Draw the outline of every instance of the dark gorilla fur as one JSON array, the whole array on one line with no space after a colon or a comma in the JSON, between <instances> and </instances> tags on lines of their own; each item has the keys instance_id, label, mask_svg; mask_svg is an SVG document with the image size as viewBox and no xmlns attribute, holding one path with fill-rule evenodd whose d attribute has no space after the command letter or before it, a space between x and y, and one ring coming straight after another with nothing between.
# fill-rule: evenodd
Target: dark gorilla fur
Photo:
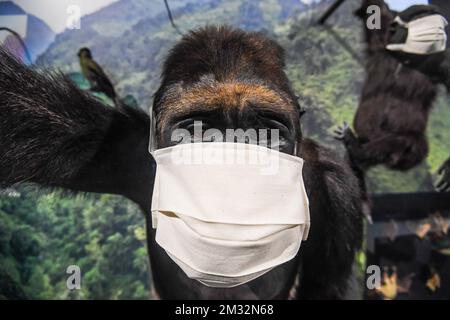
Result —
<instances>
[{"instance_id":1,"label":"dark gorilla fur","mask_svg":"<svg viewBox=\"0 0 450 320\"><path fill-rule=\"evenodd\" d=\"M348 284L353 278L352 268L356 252L360 249L362 240L362 224L360 192L357 181L348 164L330 151L320 147L311 140L301 138L298 114L291 111L292 119L298 121L292 125L300 144L300 155L305 159L304 178L309 199L312 223L308 241L304 242L296 258L278 267L250 283L229 289L209 288L187 278L181 270L155 242L150 216L151 196L155 165L148 151L149 117L143 112L128 108L121 110L106 107L78 89L63 76L39 73L17 62L2 50L0 56L0 180L3 186L26 182L34 182L45 186L60 187L77 191L120 194L138 203L144 212L147 221L148 247L155 288L161 298L190 299L231 298L261 298L342 299L349 296ZM267 96L278 95L290 103L293 111L298 106L283 70L283 51L276 43L259 34L224 28L208 27L188 34L170 53L163 71L163 82L155 98L155 109L171 117L184 110L173 109L163 101L171 87L179 85L183 88L200 85L206 76L211 74L219 87L226 79L235 83L249 83L265 86L261 91ZM238 116L235 125L242 124L243 118Z\"/></svg>"},{"instance_id":2,"label":"dark gorilla fur","mask_svg":"<svg viewBox=\"0 0 450 320\"><path fill-rule=\"evenodd\" d=\"M362 19L366 43L366 79L363 88L358 109L354 121L355 137L350 129L346 131L344 141L355 166L360 170L364 171L373 166L383 164L392 169L401 170L407 170L413 168L424 160L428 153L428 144L425 134L429 114L437 95L439 82L450 88L448 75L449 69L447 53L440 53L425 57L394 53L385 49L390 35L390 26L395 17L395 12L391 11L383 0L364 0L361 9L355 13ZM381 9L381 30L370 30L364 25L368 17L367 10L369 5L378 5Z\"/></svg>"}]
</instances>

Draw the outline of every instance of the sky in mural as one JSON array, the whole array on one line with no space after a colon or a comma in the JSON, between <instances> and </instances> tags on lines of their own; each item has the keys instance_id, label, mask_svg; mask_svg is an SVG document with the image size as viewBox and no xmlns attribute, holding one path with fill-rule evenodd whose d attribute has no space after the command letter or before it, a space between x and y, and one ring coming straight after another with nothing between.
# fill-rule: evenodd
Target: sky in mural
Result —
<instances>
[{"instance_id":1,"label":"sky in mural","mask_svg":"<svg viewBox=\"0 0 450 320\"><path fill-rule=\"evenodd\" d=\"M13 2L17 4L25 10L25 11L38 17L44 21L57 33L64 31L69 14L66 9L71 5L75 5L79 6L82 16L96 11L118 0L38 0L40 1L32 0L13 0ZM427 0L387 0L391 8L398 10L402 10L413 4L418 4L427 3ZM313 2L317 0L298 0L305 2Z\"/></svg>"}]
</instances>

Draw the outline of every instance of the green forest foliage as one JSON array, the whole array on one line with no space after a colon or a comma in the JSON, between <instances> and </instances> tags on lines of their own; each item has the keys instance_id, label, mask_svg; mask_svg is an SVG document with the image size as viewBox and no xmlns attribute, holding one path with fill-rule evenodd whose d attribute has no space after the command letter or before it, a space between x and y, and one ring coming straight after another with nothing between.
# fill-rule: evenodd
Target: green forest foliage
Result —
<instances>
[{"instance_id":1,"label":"green forest foliage","mask_svg":"<svg viewBox=\"0 0 450 320\"><path fill-rule=\"evenodd\" d=\"M144 220L140 211L133 203L121 197L109 195L64 195L61 191L49 192L38 191L30 187L23 187L16 191L12 190L4 191L0 201L0 297L5 294L38 299L105 299L145 299L149 297L149 270L148 257L145 244L145 231ZM72 264L80 266L82 274L81 290L68 291L66 285L67 276L66 268ZM6 285L12 288L6 293Z\"/></svg>"},{"instance_id":2,"label":"green forest foliage","mask_svg":"<svg viewBox=\"0 0 450 320\"><path fill-rule=\"evenodd\" d=\"M145 299L151 296L150 274L146 249L144 218L138 208L129 200L117 196L92 194L76 195L27 186L14 190L0 190L0 297L70 299ZM306 135L343 154L344 150L332 137L333 128L344 120L351 123L358 103L359 91L364 80L363 69L354 56L363 57L360 38L360 24L351 14L356 3L348 0L331 19L332 30L316 26L315 19L330 4L328 0L306 10L298 0L250 0L243 2L239 0L204 0L198 1L172 0L177 25L184 31L209 23L224 23L252 30L262 30L280 42L286 51L287 61L286 71L307 112L301 123ZM180 37L171 27L161 2L142 0L120 1L82 20L82 29L66 31L58 36L55 42L38 61L38 65L52 66L65 72L85 90L89 86L80 75L76 54L81 46L88 46L93 50L94 56L111 78L121 97L130 94L135 97L142 108L147 109L160 82L159 75L162 63L169 49ZM443 93L431 116L428 133L431 151L427 161L417 168L406 173L393 172L380 167L371 171L368 180L371 192L402 192L432 189L432 181L437 168L450 154L450 110L448 101ZM81 290L70 291L66 289L66 268L72 264L80 266L82 274ZM357 260L364 265L364 255L360 255ZM101 94L98 98L111 105Z\"/></svg>"}]
</instances>

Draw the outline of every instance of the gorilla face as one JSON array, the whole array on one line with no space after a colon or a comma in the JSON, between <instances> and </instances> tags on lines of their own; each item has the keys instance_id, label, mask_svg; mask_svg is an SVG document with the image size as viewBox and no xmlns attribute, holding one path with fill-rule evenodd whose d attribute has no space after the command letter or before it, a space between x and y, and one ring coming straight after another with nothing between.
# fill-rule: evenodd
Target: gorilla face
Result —
<instances>
[{"instance_id":1,"label":"gorilla face","mask_svg":"<svg viewBox=\"0 0 450 320\"><path fill-rule=\"evenodd\" d=\"M163 82L155 97L154 109L156 117L157 148L164 148L182 142L172 136L176 130L182 129L189 134L188 142L206 142L219 141L263 144L271 148L277 148L283 153L294 154L297 144L301 140L300 121L300 108L283 71L283 51L278 45L260 34L245 32L224 27L218 28L212 27L193 32L176 45L166 62L163 74ZM298 258L280 266L251 282L231 289L210 288L188 278L155 242L151 240L149 254L157 252L158 257L152 260L154 272L162 279L170 279L175 287L186 286L178 291L183 293L183 297L211 299L263 299L286 298L293 285L298 264ZM169 290L171 283L161 284L158 290L165 296L174 292ZM271 136L271 130L277 130L278 137ZM262 137L260 129L268 133ZM154 239L154 231L149 229L153 234L149 239ZM161 268L153 264L157 261ZM234 134L230 136L230 128Z\"/></svg>"},{"instance_id":2,"label":"gorilla face","mask_svg":"<svg viewBox=\"0 0 450 320\"><path fill-rule=\"evenodd\" d=\"M274 145L268 145L273 148L279 147L280 151L293 154L296 143L301 137L299 122L300 108L283 71L284 62L282 49L274 42L260 34L243 32L222 27L220 28L206 28L192 33L175 46L165 64L162 84L155 96L154 108L156 116L157 130L157 143L159 148L174 145L178 141L172 141L172 135L175 129L185 129L191 133L192 139L200 139L194 136L194 120L200 123L202 133L216 129L215 133L220 132L222 136L204 134L199 138L205 141L224 141L227 136L227 129L240 129L246 132L254 129L258 134L260 129L273 129L279 130L279 141ZM262 141L251 141L253 137L246 137L245 141L234 141L256 143Z\"/></svg>"},{"instance_id":3,"label":"gorilla face","mask_svg":"<svg viewBox=\"0 0 450 320\"><path fill-rule=\"evenodd\" d=\"M297 140L298 125L297 107L282 93L270 88L263 83L231 80L226 82L221 82L214 79L214 75L210 74L201 78L199 82L191 86L183 87L181 83L173 85L166 91L164 99L164 111L158 119L160 138L158 142L158 147L167 147L180 142L173 134L176 130L183 129L190 134L187 142L207 142L220 141L263 144L289 154L293 154ZM275 129L279 136L271 135Z\"/></svg>"}]
</instances>

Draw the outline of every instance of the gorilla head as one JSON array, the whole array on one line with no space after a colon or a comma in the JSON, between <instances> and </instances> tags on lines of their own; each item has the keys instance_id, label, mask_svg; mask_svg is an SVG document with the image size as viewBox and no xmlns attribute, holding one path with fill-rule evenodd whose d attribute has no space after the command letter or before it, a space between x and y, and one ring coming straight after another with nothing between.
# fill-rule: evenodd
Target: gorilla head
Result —
<instances>
[{"instance_id":1,"label":"gorilla head","mask_svg":"<svg viewBox=\"0 0 450 320\"><path fill-rule=\"evenodd\" d=\"M162 83L155 96L153 109L155 113L157 142L158 148L168 147L176 143L171 138L175 129L186 129L194 136L194 121L201 121L203 133L212 128L220 130L225 138L226 129L279 129L280 151L292 154L301 138L299 105L291 89L283 69L284 63L283 50L277 43L258 33L250 33L225 27L208 27L190 33L179 42L171 51L164 65ZM299 263L296 259L247 284L226 290L209 288L185 277L181 270L177 268L155 270L157 277L179 281L187 290L198 293L197 297L204 295L210 298L279 298L287 296L288 288L292 287L294 270ZM204 134L205 139L212 138Z\"/></svg>"},{"instance_id":2,"label":"gorilla head","mask_svg":"<svg viewBox=\"0 0 450 320\"><path fill-rule=\"evenodd\" d=\"M438 7L431 5L418 5L412 6L401 12L391 10L387 4L382 0L363 0L360 8L355 11L355 15L362 20L364 33L366 42L366 52L369 57L376 54L388 54L394 59L413 69L418 70L429 78L433 84L444 84L448 90L450 86L448 74L450 65L450 57L448 57L448 52L442 52L429 55L418 55L400 51L386 51L387 44L404 43L408 35L408 30L400 25L394 20L398 15L402 20L407 22L435 14L442 14ZM368 19L376 16L376 11L373 10L374 6L380 9L380 17L379 15L380 28L367 28Z\"/></svg>"},{"instance_id":3,"label":"gorilla head","mask_svg":"<svg viewBox=\"0 0 450 320\"><path fill-rule=\"evenodd\" d=\"M170 138L174 129L183 128L192 130L193 121L201 121L203 129L216 128L222 131L226 129L260 129L271 128L280 130L280 148L283 152L292 153L296 144L301 138L299 105L283 70L284 64L283 50L277 43L258 33L248 33L226 27L209 27L191 33L182 39L172 50L165 63L161 86L155 95L154 108L157 125L158 146L163 147L171 145Z\"/></svg>"},{"instance_id":4,"label":"gorilla head","mask_svg":"<svg viewBox=\"0 0 450 320\"><path fill-rule=\"evenodd\" d=\"M314 157L314 161L320 161L314 154L321 151L307 141L303 141L300 126L301 109L284 72L284 50L275 42L260 33L250 33L225 27L208 27L189 33L171 51L164 65L161 85L155 96L153 109L156 122L156 142L159 148L176 144L171 138L173 131L180 128L188 130L193 137L193 121L201 121L203 131L213 128L219 129L225 137L225 129L279 129L279 151L290 154L296 153L304 158ZM190 297L201 298L259 298L263 299L286 298L294 287L294 280L300 272L300 257L308 251L308 246L293 260L278 267L253 281L231 289L221 289L206 287L194 280L189 279L158 248L152 240L150 255L159 255L151 260L166 264L153 268L155 278L167 279L165 283L159 282L158 291L164 295L170 295L173 287L179 287L181 292L190 291ZM355 221L353 233L359 239L359 224ZM156 233L149 228L149 233ZM352 247L360 240L356 240ZM326 161L324 156L321 161Z\"/></svg>"}]
</instances>

